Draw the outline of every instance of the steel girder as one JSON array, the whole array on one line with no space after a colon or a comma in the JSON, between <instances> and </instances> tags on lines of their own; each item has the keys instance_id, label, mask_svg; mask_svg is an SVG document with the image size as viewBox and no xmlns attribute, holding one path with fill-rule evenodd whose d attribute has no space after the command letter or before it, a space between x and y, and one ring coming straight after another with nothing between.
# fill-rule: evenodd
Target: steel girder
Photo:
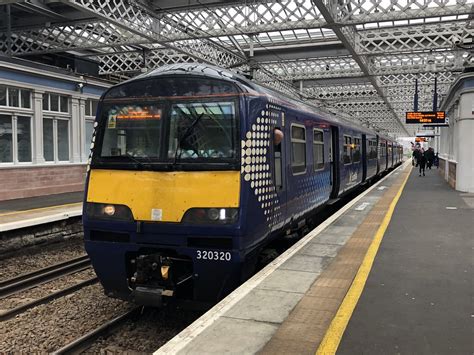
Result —
<instances>
[{"instance_id":1,"label":"steel girder","mask_svg":"<svg viewBox=\"0 0 474 355\"><path fill-rule=\"evenodd\" d=\"M48 27L17 30L12 33L12 55L46 53L64 51L70 49L85 49L108 48L126 45L148 43L149 41L120 27L115 26L109 23L100 21L89 22L69 24L56 24ZM0 37L0 49L6 52L7 40L5 36Z\"/></svg>"},{"instance_id":2,"label":"steel girder","mask_svg":"<svg viewBox=\"0 0 474 355\"><path fill-rule=\"evenodd\" d=\"M195 59L186 55L171 49L166 48L158 50L141 52L129 52L114 54L108 54L95 57L99 62L99 74L103 75L116 73L133 75L142 71L158 67L162 65L171 64L191 62L196 62Z\"/></svg>"},{"instance_id":3,"label":"steel girder","mask_svg":"<svg viewBox=\"0 0 474 355\"><path fill-rule=\"evenodd\" d=\"M346 85L324 86L319 86L307 87L303 88L303 96L309 99L313 98L323 100L327 102L346 100L357 99L375 99L380 97L372 84L368 83L364 84L350 84Z\"/></svg>"},{"instance_id":4,"label":"steel girder","mask_svg":"<svg viewBox=\"0 0 474 355\"><path fill-rule=\"evenodd\" d=\"M161 19L166 18L192 28L197 27L202 29L201 35L207 38L234 35L252 35L258 33L300 29L319 28L325 25L325 21L317 10L312 4L310 0L284 0L279 2L271 1L237 1L228 5L215 7L204 6L198 9L167 11L161 11ZM169 32L165 28L162 33L170 40L180 40L189 38L185 32Z\"/></svg>"},{"instance_id":5,"label":"steel girder","mask_svg":"<svg viewBox=\"0 0 474 355\"><path fill-rule=\"evenodd\" d=\"M313 0L328 24L329 26L333 27L334 31L346 48L351 54L365 75L368 76L371 83L377 91L391 112L391 116L400 123L403 128L401 120L392 109L389 102L385 96L383 91L381 88L378 78L371 75L366 58L357 54L354 47L356 31L354 27L350 27L338 28L334 18L335 14L333 9L326 7L322 0ZM333 5L334 3L330 1L329 5Z\"/></svg>"},{"instance_id":6,"label":"steel girder","mask_svg":"<svg viewBox=\"0 0 474 355\"><path fill-rule=\"evenodd\" d=\"M153 42L175 50L176 51L195 58L198 60L225 67L229 67L242 64L246 62L246 58L221 46L211 41L196 39L195 38L165 43L166 36L162 33L182 32L182 30L165 24L145 9L137 5L134 5L125 0L111 0L107 1L91 0L60 0L63 2L90 14L97 17L114 24Z\"/></svg>"},{"instance_id":7,"label":"steel girder","mask_svg":"<svg viewBox=\"0 0 474 355\"><path fill-rule=\"evenodd\" d=\"M474 29L464 25L465 21L447 22L442 22L434 24L427 24L403 27L382 28L370 30L358 31L356 42L356 51L360 54L375 54L409 52L419 50L430 51L440 49L449 49L454 48L457 44L465 42L474 36Z\"/></svg>"},{"instance_id":8,"label":"steel girder","mask_svg":"<svg viewBox=\"0 0 474 355\"><path fill-rule=\"evenodd\" d=\"M147 68L169 63L203 61L225 67L254 68L256 80L294 96L299 96L294 81L305 81L301 93L303 97L321 100L324 104L339 110L366 109L361 120L370 119L379 126L399 132L403 131L404 111L412 105L414 80L418 78L420 90L420 107L430 107L434 75L438 77L438 91L441 97L447 91L455 76L467 64L474 65L472 54L472 40L474 28L467 17L473 13L473 0L319 0L285 0L279 1L243 0L221 5L204 5L186 9L155 11L137 1L119 0L59 0L96 19L89 22L53 23L40 29L13 29L10 44L14 55L82 49L94 49L100 62L100 72L104 74L122 73L130 75ZM282 60L278 52L286 53L300 44L333 44L344 45L350 54L334 52L318 58ZM249 42L273 55L276 59L248 64ZM335 78L346 78L355 84L325 86L324 81L333 82ZM385 107L375 108L374 103L362 105L361 100L369 102L381 98ZM0 33L0 47L4 52L7 46L5 36ZM382 110L387 110L399 119L390 123L385 119L391 115ZM318 87L309 87L309 80L318 81ZM377 122L377 115L384 112L384 120ZM371 83L361 83L361 78L366 78Z\"/></svg>"},{"instance_id":9,"label":"steel girder","mask_svg":"<svg viewBox=\"0 0 474 355\"><path fill-rule=\"evenodd\" d=\"M447 0L425 0L421 1L417 0L391 0L387 1L377 0L341 0L337 1L325 0L327 5L336 7L335 12L338 14L336 19L338 23L350 24L373 23L378 23L384 21L396 21L420 18L463 15L468 15L472 13L472 5L465 0L458 0L454 2Z\"/></svg>"}]
</instances>

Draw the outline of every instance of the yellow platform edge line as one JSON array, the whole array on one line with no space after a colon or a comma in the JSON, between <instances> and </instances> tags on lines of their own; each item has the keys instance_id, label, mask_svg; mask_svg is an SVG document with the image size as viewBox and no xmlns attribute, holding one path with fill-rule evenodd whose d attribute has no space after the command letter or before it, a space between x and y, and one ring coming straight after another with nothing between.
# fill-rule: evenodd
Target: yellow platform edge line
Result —
<instances>
[{"instance_id":1,"label":"yellow platform edge line","mask_svg":"<svg viewBox=\"0 0 474 355\"><path fill-rule=\"evenodd\" d=\"M324 355L335 354L339 345L348 323L362 293L384 235L387 228L390 222L395 208L407 182L411 174L411 168L405 179L391 203L388 210L377 231L374 238L369 247L361 265L341 305L331 323L321 343L316 352L316 355Z\"/></svg>"},{"instance_id":2,"label":"yellow platform edge line","mask_svg":"<svg viewBox=\"0 0 474 355\"><path fill-rule=\"evenodd\" d=\"M72 203L60 205L51 206L38 208L25 210L9 212L1 214L0 213L0 217L27 213L52 209L62 208L67 207L80 206L84 203L82 202L75 202L77 203Z\"/></svg>"}]
</instances>

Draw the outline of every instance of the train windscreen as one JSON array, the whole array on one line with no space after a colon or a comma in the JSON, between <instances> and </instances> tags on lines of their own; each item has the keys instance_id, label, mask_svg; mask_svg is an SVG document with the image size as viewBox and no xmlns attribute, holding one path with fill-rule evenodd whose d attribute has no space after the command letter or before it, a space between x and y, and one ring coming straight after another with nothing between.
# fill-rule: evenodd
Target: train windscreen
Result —
<instances>
[{"instance_id":1,"label":"train windscreen","mask_svg":"<svg viewBox=\"0 0 474 355\"><path fill-rule=\"evenodd\" d=\"M190 164L197 163L235 161L237 157L238 128L237 124L236 101L229 101L201 100L197 101L177 100L167 100L167 102L150 104L145 102L129 104L109 104L103 106L101 124L104 132L99 157L102 163L110 162L135 163L183 163Z\"/></svg>"}]
</instances>

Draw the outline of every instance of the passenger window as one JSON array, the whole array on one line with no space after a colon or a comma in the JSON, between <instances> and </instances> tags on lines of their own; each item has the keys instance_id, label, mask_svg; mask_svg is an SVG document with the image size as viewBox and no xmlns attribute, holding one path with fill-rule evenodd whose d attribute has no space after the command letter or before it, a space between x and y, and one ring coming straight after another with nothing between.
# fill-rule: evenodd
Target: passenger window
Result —
<instances>
[{"instance_id":1,"label":"passenger window","mask_svg":"<svg viewBox=\"0 0 474 355\"><path fill-rule=\"evenodd\" d=\"M305 127L301 126L293 125L291 127L291 133L292 155L292 170L294 174L304 172L306 169L306 148Z\"/></svg>"},{"instance_id":2,"label":"passenger window","mask_svg":"<svg viewBox=\"0 0 474 355\"><path fill-rule=\"evenodd\" d=\"M360 162L361 158L361 154L360 149L361 148L360 143L360 138L354 138L353 153L353 162L355 163Z\"/></svg>"},{"instance_id":3,"label":"passenger window","mask_svg":"<svg viewBox=\"0 0 474 355\"><path fill-rule=\"evenodd\" d=\"M323 131L315 129L313 131L313 160L314 170L319 170L324 168L324 140Z\"/></svg>"},{"instance_id":4,"label":"passenger window","mask_svg":"<svg viewBox=\"0 0 474 355\"><path fill-rule=\"evenodd\" d=\"M369 160L376 159L377 157L377 144L375 140L370 140L369 143Z\"/></svg>"},{"instance_id":5,"label":"passenger window","mask_svg":"<svg viewBox=\"0 0 474 355\"><path fill-rule=\"evenodd\" d=\"M344 136L344 140L343 157L343 163L346 164L350 164L352 161L351 154L352 156L352 137L348 136Z\"/></svg>"}]
</instances>

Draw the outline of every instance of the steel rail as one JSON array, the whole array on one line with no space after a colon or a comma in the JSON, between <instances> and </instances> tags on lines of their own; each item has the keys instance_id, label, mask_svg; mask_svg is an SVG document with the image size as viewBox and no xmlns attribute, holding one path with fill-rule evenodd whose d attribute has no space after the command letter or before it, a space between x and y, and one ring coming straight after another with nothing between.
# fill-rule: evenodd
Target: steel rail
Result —
<instances>
[{"instance_id":1,"label":"steel rail","mask_svg":"<svg viewBox=\"0 0 474 355\"><path fill-rule=\"evenodd\" d=\"M98 282L98 277L93 277L78 283L66 288L55 292L45 296L20 305L14 308L5 311L0 313L0 321L4 321L16 316L16 315L36 306L47 303L53 300L76 291L87 286L94 284Z\"/></svg>"},{"instance_id":2,"label":"steel rail","mask_svg":"<svg viewBox=\"0 0 474 355\"><path fill-rule=\"evenodd\" d=\"M90 267L90 260L88 256L81 256L81 257L73 259L25 274L0 282L0 300L11 295L31 288L36 286L76 272L82 271Z\"/></svg>"},{"instance_id":3,"label":"steel rail","mask_svg":"<svg viewBox=\"0 0 474 355\"><path fill-rule=\"evenodd\" d=\"M131 310L127 311L121 315L111 320L106 322L97 328L82 336L74 340L70 343L55 351L51 354L57 355L70 354L78 354L88 349L99 337L104 336L109 334L124 323L126 321L134 316L139 314L139 312L142 307L136 307Z\"/></svg>"}]
</instances>

